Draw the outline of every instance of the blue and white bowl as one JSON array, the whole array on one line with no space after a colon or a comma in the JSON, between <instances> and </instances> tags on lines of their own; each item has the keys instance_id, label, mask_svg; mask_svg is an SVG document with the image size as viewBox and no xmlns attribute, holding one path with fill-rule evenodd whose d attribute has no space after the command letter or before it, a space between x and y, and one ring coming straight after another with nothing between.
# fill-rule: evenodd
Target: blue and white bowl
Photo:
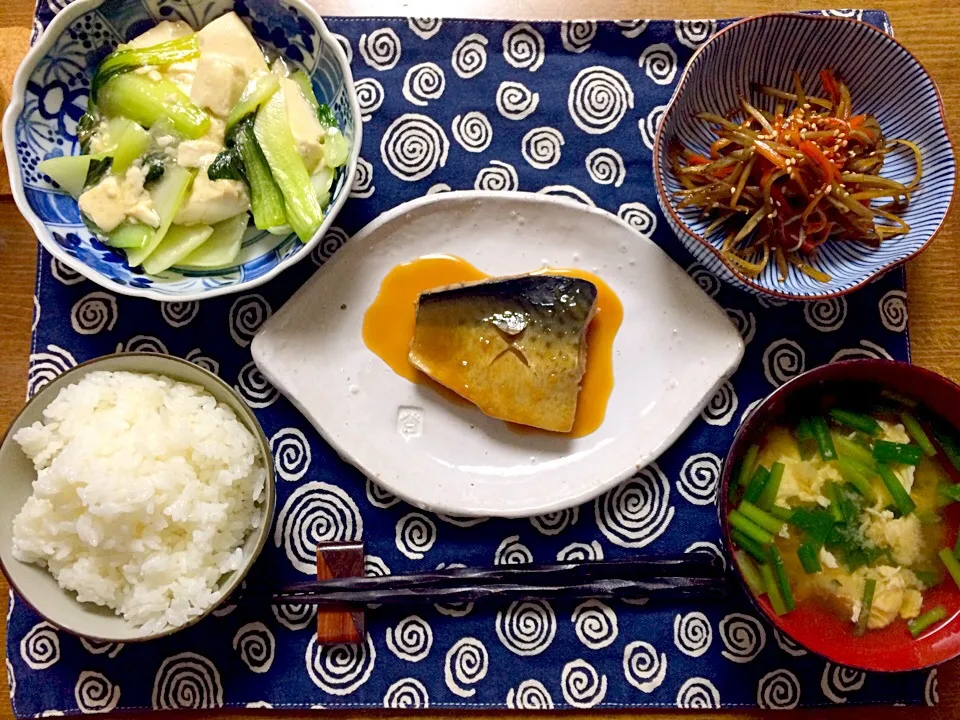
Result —
<instances>
[{"instance_id":1,"label":"blue and white bowl","mask_svg":"<svg viewBox=\"0 0 960 720\"><path fill-rule=\"evenodd\" d=\"M308 255L323 236L350 193L362 139L362 123L353 80L344 51L313 8L304 0L76 0L60 11L26 57L15 78L11 103L3 120L3 138L15 201L44 247L60 261L95 282L118 293L166 301L197 300L248 289L265 282ZM45 158L79 153L75 125L85 111L92 76L98 63L117 46L165 19L183 19L197 29L232 9L248 26L259 43L308 71L318 97L330 105L351 148L348 164L337 173L324 223L306 245L294 235L280 236L249 229L237 266L213 271L169 270L156 277L128 267L124 254L100 243L83 223L75 200L55 187L36 167Z\"/></svg>"},{"instance_id":2,"label":"blue and white bowl","mask_svg":"<svg viewBox=\"0 0 960 720\"><path fill-rule=\"evenodd\" d=\"M691 59L664 114L654 145L655 175L660 204L671 227L691 253L713 273L750 292L796 300L820 299L846 294L921 252L938 232L946 216L954 193L955 159L945 125L942 101L934 81L915 57L888 34L855 19L783 13L752 17L728 26L705 43ZM698 209L677 209L674 193L682 188L671 169L667 151L675 141L700 152L708 151L712 139L709 125L695 118L696 113L706 111L722 114L739 104L740 96L756 98L749 90L753 82L789 89L793 87L792 72L798 70L805 87L819 88L818 75L823 68L832 68L850 88L855 112L875 114L888 138L902 137L916 142L922 151L924 168L920 186L903 216L912 228L908 234L887 240L878 250L859 243L827 241L818 251L811 264L832 277L828 283L819 283L791 267L785 282L779 280L774 262L756 279L747 278L725 263L720 254L721 238L715 235L708 240L702 234L711 220L700 220ZM915 171L912 153L904 147L885 161L882 175L906 183L913 178ZM772 111L774 102L760 101L760 106Z\"/></svg>"}]
</instances>

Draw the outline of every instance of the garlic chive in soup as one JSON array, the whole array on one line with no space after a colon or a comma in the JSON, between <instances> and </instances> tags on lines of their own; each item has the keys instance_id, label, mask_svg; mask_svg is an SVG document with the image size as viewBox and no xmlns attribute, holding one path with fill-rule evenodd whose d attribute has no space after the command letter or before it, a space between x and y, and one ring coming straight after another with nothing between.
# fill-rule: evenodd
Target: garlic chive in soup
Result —
<instances>
[{"instance_id":1,"label":"garlic chive in soup","mask_svg":"<svg viewBox=\"0 0 960 720\"><path fill-rule=\"evenodd\" d=\"M866 389L839 397L825 397L813 410L789 417L767 429L748 450L730 480L729 524L737 562L753 594L766 597L776 615L783 615L804 604L817 605L840 618L854 634L860 635L900 623L916 638L933 629L950 615L945 606L930 599L941 584L960 584L960 565L954 543L956 532L945 519L949 506L960 497L960 442L955 429L910 399Z\"/></svg>"}]
</instances>

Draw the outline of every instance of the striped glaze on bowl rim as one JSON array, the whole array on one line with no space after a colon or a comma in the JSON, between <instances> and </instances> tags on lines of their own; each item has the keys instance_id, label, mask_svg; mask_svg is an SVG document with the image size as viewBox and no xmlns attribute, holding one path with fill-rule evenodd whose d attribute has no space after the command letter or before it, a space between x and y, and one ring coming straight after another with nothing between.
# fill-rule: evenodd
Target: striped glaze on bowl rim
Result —
<instances>
[{"instance_id":1,"label":"striped glaze on bowl rim","mask_svg":"<svg viewBox=\"0 0 960 720\"><path fill-rule=\"evenodd\" d=\"M797 13L777 12L749 17L730 24L707 40L694 54L684 70L658 128L654 144L654 176L660 204L671 227L694 257L713 273L751 293L789 300L818 300L846 295L924 251L941 229L955 195L955 161L952 142L947 130L942 96L933 78L913 54L886 32L858 19ZM926 196L927 203L913 201L910 211L920 215L921 229L914 220L910 234L889 241L899 243L880 258L877 250L864 251L858 242L838 249L835 241L822 248L813 264L832 275L832 282L823 284L808 278L791 266L786 283L778 283L775 265L771 262L759 279L749 278L724 261L717 246L704 238L672 205L671 185L679 187L668 167L667 144L679 135L696 141L688 144L704 146L710 131L706 123L693 122L677 114L691 104L686 99L696 94L695 101L701 101L705 92L718 104L724 100L729 108L737 99L736 87L718 88L716 82L696 84L699 72L712 72L705 64L720 44L733 39L747 27L782 20L778 33L795 23L811 25L810 34L827 25L834 25L837 34L852 32L859 36L875 36L874 50L868 55L860 45L855 68L864 74L878 55L896 55L887 64L898 62L911 77L914 91L897 96L903 104L911 101L910 95L924 99L928 120L922 124L925 139L931 147L925 147L923 179L930 184L934 180L949 182L949 193L941 189ZM844 68L832 59L819 63L808 61L807 68L797 67L807 86L813 85L810 75L831 64L843 75ZM913 176L912 154L885 162L885 177L892 165L905 178ZM837 258L848 263L855 259L860 267L847 265L844 277L837 278ZM866 94L851 90L859 110L874 111L862 99ZM745 69L721 65L718 74L747 73ZM843 58L846 44L836 41L829 52ZM795 55L807 54L809 46L797 41ZM881 86L895 86L887 76L873 81ZM789 53L781 48L773 59L782 63ZM723 111L723 107L703 103L696 108ZM761 80L773 85L783 85L771 76ZM874 61L873 77L880 78L881 70ZM904 247L905 238L917 237L913 244ZM683 122L696 127L684 134ZM770 58L757 54L757 65ZM756 74L746 78L747 82L760 80ZM889 97L882 95L880 103L889 103ZM790 70L801 63L793 61Z\"/></svg>"}]
</instances>

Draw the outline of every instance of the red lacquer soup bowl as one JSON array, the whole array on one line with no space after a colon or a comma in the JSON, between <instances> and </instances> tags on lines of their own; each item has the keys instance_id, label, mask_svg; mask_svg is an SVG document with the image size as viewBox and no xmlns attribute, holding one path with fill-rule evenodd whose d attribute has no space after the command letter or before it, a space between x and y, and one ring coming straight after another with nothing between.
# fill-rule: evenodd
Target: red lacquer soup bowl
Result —
<instances>
[{"instance_id":1,"label":"red lacquer soup bowl","mask_svg":"<svg viewBox=\"0 0 960 720\"><path fill-rule=\"evenodd\" d=\"M887 390L915 401L947 422L955 429L960 427L960 385L932 372L906 363L873 359L840 362L820 367L800 375L777 389L752 411L739 428L724 464L721 488L720 519L727 548L733 547L728 520L729 485L743 455L769 428L816 408L823 397L850 395L852 389L859 395ZM924 592L923 611L941 605L947 609L947 619L915 640L904 621L899 618L884 629L870 630L863 636L855 636L853 624L817 603L798 602L796 609L782 616L774 613L766 596L755 598L740 575L741 582L756 606L780 631L804 647L836 663L866 670L893 672L916 670L941 663L960 655L960 590L946 573L943 583ZM957 538L960 525L960 503L954 503L942 514L945 530L944 542L952 547Z\"/></svg>"}]
</instances>

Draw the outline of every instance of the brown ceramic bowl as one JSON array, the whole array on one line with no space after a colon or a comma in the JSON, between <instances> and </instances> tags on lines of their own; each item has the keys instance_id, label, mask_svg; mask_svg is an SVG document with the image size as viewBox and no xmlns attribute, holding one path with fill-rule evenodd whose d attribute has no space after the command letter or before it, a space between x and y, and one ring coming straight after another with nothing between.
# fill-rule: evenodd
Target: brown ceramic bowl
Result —
<instances>
[{"instance_id":1,"label":"brown ceramic bowl","mask_svg":"<svg viewBox=\"0 0 960 720\"><path fill-rule=\"evenodd\" d=\"M239 586L268 539L275 500L273 461L268 441L254 415L232 388L214 374L192 363L172 356L148 353L122 353L84 363L58 376L33 396L8 429L0 449L0 497L0 568L17 594L37 612L57 627L77 635L108 642L137 642L168 635L197 622L210 613ZM78 601L74 593L61 588L50 573L36 565L21 562L12 555L12 527L14 518L32 492L32 484L37 476L32 463L12 437L17 431L42 419L43 411L63 388L93 371L120 371L161 374L176 380L200 386L235 412L239 420L253 433L266 464L267 480L261 506L266 520L248 535L243 547L243 566L221 579L217 600L203 614L185 625L146 635L109 609Z\"/></svg>"},{"instance_id":2,"label":"brown ceramic bowl","mask_svg":"<svg viewBox=\"0 0 960 720\"><path fill-rule=\"evenodd\" d=\"M916 401L956 428L960 428L960 385L932 372L910 364L886 360L867 359L832 363L804 373L781 386L754 409L744 420L737 433L724 463L720 493L720 519L727 548L733 548L727 516L729 511L729 484L748 447L764 435L767 429L785 419L809 412L822 412L824 397L864 397L885 389ZM774 613L766 597L755 598L737 571L747 593L761 613L783 633L804 647L836 663L861 669L892 672L920 669L944 662L960 655L960 591L948 574L942 583L924 593L924 610L942 604L947 610L949 619L916 640L909 633L905 623L899 620L882 629L869 631L862 637L854 636L852 623L815 604L799 603L796 609L782 616ZM960 505L954 503L944 514L947 541L951 547L957 538L960 521Z\"/></svg>"}]
</instances>

